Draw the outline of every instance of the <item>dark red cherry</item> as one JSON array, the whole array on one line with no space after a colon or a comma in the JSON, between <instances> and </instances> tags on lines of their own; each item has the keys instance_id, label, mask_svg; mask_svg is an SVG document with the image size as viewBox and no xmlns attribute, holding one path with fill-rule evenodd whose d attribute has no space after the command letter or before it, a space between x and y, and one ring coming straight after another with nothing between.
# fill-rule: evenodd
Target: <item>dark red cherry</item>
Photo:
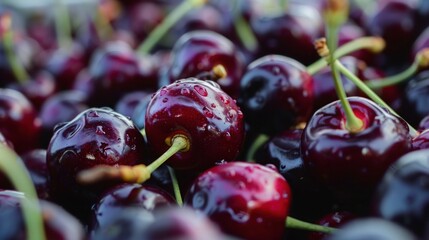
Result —
<instances>
[{"instance_id":1,"label":"dark red cherry","mask_svg":"<svg viewBox=\"0 0 429 240\"><path fill-rule=\"evenodd\" d=\"M429 148L429 129L424 129L426 130L422 130L417 136L412 139L412 149L414 150L425 149Z\"/></svg>"},{"instance_id":2,"label":"dark red cherry","mask_svg":"<svg viewBox=\"0 0 429 240\"><path fill-rule=\"evenodd\" d=\"M25 166L29 173L37 193L39 199L49 200L50 196L50 191L48 181L48 172L46 160L46 149L34 149L20 156Z\"/></svg>"},{"instance_id":3,"label":"dark red cherry","mask_svg":"<svg viewBox=\"0 0 429 240\"><path fill-rule=\"evenodd\" d=\"M27 81L24 84L14 83L8 86L8 87L19 91L24 94L37 110L41 110L40 109L45 100L52 96L57 90L56 84L55 80L51 74L45 71L44 71L37 74L34 78Z\"/></svg>"},{"instance_id":4,"label":"dark red cherry","mask_svg":"<svg viewBox=\"0 0 429 240\"><path fill-rule=\"evenodd\" d=\"M115 111L123 115L128 117L132 117L136 109L139 105L144 99L150 99L150 98L153 93L154 92L144 91L136 91L125 94L122 98L121 97L118 101L115 106Z\"/></svg>"},{"instance_id":5,"label":"dark red cherry","mask_svg":"<svg viewBox=\"0 0 429 240\"><path fill-rule=\"evenodd\" d=\"M80 222L59 206L47 201L40 201L43 221L44 221L45 231L47 239L70 240L81 240L85 238L84 228ZM6 190L7 191L2 190L0 193L0 219L2 223L0 226L0 239L9 239L22 240L27 239L26 227L22 215L20 200L26 196L21 192Z\"/></svg>"},{"instance_id":6,"label":"dark red cherry","mask_svg":"<svg viewBox=\"0 0 429 240\"><path fill-rule=\"evenodd\" d=\"M311 5L299 4L293 4L291 3L287 12L282 11L280 14L270 14L254 15L251 19L250 23L259 43L259 57L271 54L277 54L286 56L295 59L305 65L313 63L320 58L314 48L313 42L320 37L323 29L323 22L322 17L319 11Z\"/></svg>"},{"instance_id":7,"label":"dark red cherry","mask_svg":"<svg viewBox=\"0 0 429 240\"><path fill-rule=\"evenodd\" d=\"M421 120L429 114L429 106L426 104L428 100L427 96L429 92L429 69L419 73L415 76L409 81L407 83L403 92L400 112L404 119L408 121L411 125L417 127Z\"/></svg>"},{"instance_id":8,"label":"dark red cherry","mask_svg":"<svg viewBox=\"0 0 429 240\"><path fill-rule=\"evenodd\" d=\"M410 60L409 55L414 41L417 35L416 29L415 14L416 6L411 1L393 0L383 1L377 3L374 13L366 19L366 28L369 35L378 36L382 37L386 42L386 47L382 54L379 54L380 60L380 65L386 67L390 65L409 64Z\"/></svg>"},{"instance_id":9,"label":"dark red cherry","mask_svg":"<svg viewBox=\"0 0 429 240\"><path fill-rule=\"evenodd\" d=\"M326 213L327 209L330 209L333 204L333 200L332 193L324 187L312 177L302 159L300 150L301 138L303 131L302 129L288 129L271 137L255 154L254 160L259 163L264 165L271 164L275 166L290 185L293 196L293 200L290 209L290 215L302 219L310 219L314 221L315 216L320 216ZM315 197L319 200L314 201Z\"/></svg>"},{"instance_id":10,"label":"dark red cherry","mask_svg":"<svg viewBox=\"0 0 429 240\"><path fill-rule=\"evenodd\" d=\"M125 208L129 207L145 209L155 216L155 211L158 211L162 208L176 204L174 198L167 192L160 188L148 185L132 184L121 184L110 189L102 195L100 199L93 207L91 211L92 217L91 230L92 232L97 231L97 229L105 227L114 217L116 215Z\"/></svg>"},{"instance_id":11,"label":"dark red cherry","mask_svg":"<svg viewBox=\"0 0 429 240\"><path fill-rule=\"evenodd\" d=\"M320 219L317 223L319 225L336 228L340 228L345 224L357 218L358 217L354 214L350 212L344 211L336 211L328 214L327 214ZM329 238L329 234L317 232L313 232L308 235L309 236L308 240L324 240Z\"/></svg>"},{"instance_id":12,"label":"dark red cherry","mask_svg":"<svg viewBox=\"0 0 429 240\"><path fill-rule=\"evenodd\" d=\"M396 222L414 233L420 237L424 237L429 223L429 215L426 210L429 206L429 149L414 151L402 156L398 161L393 164L386 173L374 196L374 202L373 206L375 215L390 221Z\"/></svg>"},{"instance_id":13,"label":"dark red cherry","mask_svg":"<svg viewBox=\"0 0 429 240\"><path fill-rule=\"evenodd\" d=\"M165 152L169 147L168 142L176 135L183 135L189 139L189 150L177 153L166 162L177 169L206 169L213 166L217 162L234 160L238 154L244 138L244 132L243 115L233 99L222 90L220 89L219 85L211 81L204 81L193 78L190 78L177 81L158 90L150 102L147 108L145 123L146 136L153 152L158 156Z\"/></svg>"},{"instance_id":14,"label":"dark red cherry","mask_svg":"<svg viewBox=\"0 0 429 240\"><path fill-rule=\"evenodd\" d=\"M76 43L69 49L59 48L53 52L51 54L46 61L45 65L45 69L53 75L56 81L56 84L59 90L71 89L77 76L81 70L85 68L86 66L85 54L81 46Z\"/></svg>"},{"instance_id":15,"label":"dark red cherry","mask_svg":"<svg viewBox=\"0 0 429 240\"><path fill-rule=\"evenodd\" d=\"M141 162L146 147L143 137L140 132L134 125L131 120L122 115L117 113L110 109L95 108L91 108L84 111L70 121L56 127L54 133L47 150L47 160L52 198L69 208L76 207L84 208L96 199L100 193L111 187L112 183L106 182L96 185L88 186L80 185L76 180L76 175L82 170L94 167L101 164L114 166L121 165L135 165ZM75 201L79 202L78 206Z\"/></svg>"},{"instance_id":16,"label":"dark red cherry","mask_svg":"<svg viewBox=\"0 0 429 240\"><path fill-rule=\"evenodd\" d=\"M186 33L177 40L173 48L172 55L172 61L167 73L167 79L160 83L164 85L183 78L193 77L210 72L217 65L221 65L225 68L227 76L216 81L226 93L235 98L239 95L240 81L244 68L244 60L232 42L225 37L215 32L203 30L198 30Z\"/></svg>"},{"instance_id":17,"label":"dark red cherry","mask_svg":"<svg viewBox=\"0 0 429 240\"><path fill-rule=\"evenodd\" d=\"M245 116L245 120L249 123L254 130L271 134L276 133L296 125L302 122L306 122L313 110L313 78L307 72L304 66L298 62L290 58L279 55L269 55L256 60L249 65L240 83L240 95L238 99L238 103L242 110Z\"/></svg>"},{"instance_id":18,"label":"dark red cherry","mask_svg":"<svg viewBox=\"0 0 429 240\"><path fill-rule=\"evenodd\" d=\"M355 115L363 122L363 128L354 134L345 128L345 116L339 100L327 105L316 112L307 124L302 137L301 148L302 158L309 169L316 178L338 194L350 201L357 203L353 198L368 198L382 177L387 168L401 156L411 150L411 139L408 127L404 120L395 116L366 98L358 97L349 97L348 99Z\"/></svg>"},{"instance_id":19,"label":"dark red cherry","mask_svg":"<svg viewBox=\"0 0 429 240\"><path fill-rule=\"evenodd\" d=\"M407 230L396 224L389 221L378 218L360 218L352 221L346 224L342 227L340 231L335 232L326 239L328 240L370 240L418 240L415 236Z\"/></svg>"},{"instance_id":20,"label":"dark red cherry","mask_svg":"<svg viewBox=\"0 0 429 240\"><path fill-rule=\"evenodd\" d=\"M39 136L41 128L41 122L37 115L37 113L33 106L25 96L16 90L8 89L0 89L0 131L6 139L10 141L14 147L15 150L20 154L35 148L39 145Z\"/></svg>"},{"instance_id":21,"label":"dark red cherry","mask_svg":"<svg viewBox=\"0 0 429 240\"><path fill-rule=\"evenodd\" d=\"M134 110L131 115L131 118L136 125L139 129L143 129L145 126L145 119L147 108L152 97L152 95L147 95L139 100L139 103L135 106Z\"/></svg>"},{"instance_id":22,"label":"dark red cherry","mask_svg":"<svg viewBox=\"0 0 429 240\"><path fill-rule=\"evenodd\" d=\"M89 68L90 83L89 92L89 101L92 106L114 106L117 100L125 94L125 93L138 90L155 89L157 84L157 65L148 58L140 58L129 45L122 41L108 42L102 49L97 52L91 60Z\"/></svg>"},{"instance_id":23,"label":"dark red cherry","mask_svg":"<svg viewBox=\"0 0 429 240\"><path fill-rule=\"evenodd\" d=\"M58 124L70 121L80 113L89 108L86 103L87 97L84 93L74 90L68 90L59 92L47 99L41 108L39 114L42 124L42 145L47 146L54 132L54 127Z\"/></svg>"},{"instance_id":24,"label":"dark red cherry","mask_svg":"<svg viewBox=\"0 0 429 240\"><path fill-rule=\"evenodd\" d=\"M194 182L185 198L185 203L190 206L201 211L210 217L210 219L217 223L225 233L241 238L248 239L281 239L285 228L285 221L288 214L291 196L289 186L285 179L277 172L270 168L255 163L237 162L230 162L211 168L200 175Z\"/></svg>"}]
</instances>

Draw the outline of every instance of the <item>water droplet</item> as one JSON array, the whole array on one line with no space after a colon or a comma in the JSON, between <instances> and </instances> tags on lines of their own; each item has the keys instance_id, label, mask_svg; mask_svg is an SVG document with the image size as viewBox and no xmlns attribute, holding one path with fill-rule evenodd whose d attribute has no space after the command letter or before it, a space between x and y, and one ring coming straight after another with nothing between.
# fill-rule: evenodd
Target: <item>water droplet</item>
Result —
<instances>
[{"instance_id":1,"label":"water droplet","mask_svg":"<svg viewBox=\"0 0 429 240\"><path fill-rule=\"evenodd\" d=\"M95 133L99 135L103 135L106 134L104 130L103 131L103 126L100 126L100 125L96 127Z\"/></svg>"},{"instance_id":2,"label":"water droplet","mask_svg":"<svg viewBox=\"0 0 429 240\"><path fill-rule=\"evenodd\" d=\"M204 209L206 206L208 201L208 197L206 192L197 192L192 199L192 206L197 209Z\"/></svg>"},{"instance_id":3,"label":"water droplet","mask_svg":"<svg viewBox=\"0 0 429 240\"><path fill-rule=\"evenodd\" d=\"M216 108L216 104L214 103L213 102L210 106L213 108Z\"/></svg>"},{"instance_id":4,"label":"water droplet","mask_svg":"<svg viewBox=\"0 0 429 240\"><path fill-rule=\"evenodd\" d=\"M291 107L292 105L292 107L295 106L295 100L294 102L293 98L288 98L287 100Z\"/></svg>"},{"instance_id":5,"label":"water droplet","mask_svg":"<svg viewBox=\"0 0 429 240\"><path fill-rule=\"evenodd\" d=\"M238 119L242 119L243 118L243 114L241 110L239 110L238 109L237 114Z\"/></svg>"},{"instance_id":6,"label":"water droplet","mask_svg":"<svg viewBox=\"0 0 429 240\"><path fill-rule=\"evenodd\" d=\"M180 92L181 92L182 95L189 95L190 94L190 90L187 88L182 88Z\"/></svg>"},{"instance_id":7,"label":"water droplet","mask_svg":"<svg viewBox=\"0 0 429 240\"><path fill-rule=\"evenodd\" d=\"M208 95L207 90L203 87L199 85L195 85L194 88L195 91L202 96L206 97Z\"/></svg>"},{"instance_id":8,"label":"water droplet","mask_svg":"<svg viewBox=\"0 0 429 240\"><path fill-rule=\"evenodd\" d=\"M231 102L230 101L227 97L221 95L220 98L220 100L225 104L227 105Z\"/></svg>"},{"instance_id":9,"label":"water droplet","mask_svg":"<svg viewBox=\"0 0 429 240\"><path fill-rule=\"evenodd\" d=\"M274 67L273 67L272 71L273 69L273 74L276 75L280 74L280 68L276 66Z\"/></svg>"},{"instance_id":10,"label":"water droplet","mask_svg":"<svg viewBox=\"0 0 429 240\"><path fill-rule=\"evenodd\" d=\"M203 107L203 111L205 116L209 118L213 118L214 114L208 109L205 107Z\"/></svg>"},{"instance_id":11,"label":"water droplet","mask_svg":"<svg viewBox=\"0 0 429 240\"><path fill-rule=\"evenodd\" d=\"M231 140L231 136L230 132L225 132L223 135L226 141L230 141Z\"/></svg>"},{"instance_id":12,"label":"water droplet","mask_svg":"<svg viewBox=\"0 0 429 240\"><path fill-rule=\"evenodd\" d=\"M88 112L87 116L90 117L99 117L99 115L97 111L93 110L92 110Z\"/></svg>"},{"instance_id":13,"label":"water droplet","mask_svg":"<svg viewBox=\"0 0 429 240\"><path fill-rule=\"evenodd\" d=\"M363 148L362 148L361 152L363 156L365 156L369 154L369 149L365 147Z\"/></svg>"},{"instance_id":14,"label":"water droplet","mask_svg":"<svg viewBox=\"0 0 429 240\"><path fill-rule=\"evenodd\" d=\"M168 98L163 98L162 102L165 103L168 101Z\"/></svg>"},{"instance_id":15,"label":"water droplet","mask_svg":"<svg viewBox=\"0 0 429 240\"><path fill-rule=\"evenodd\" d=\"M166 94L167 94L168 91L163 88L160 90L160 94L158 95L162 96Z\"/></svg>"}]
</instances>

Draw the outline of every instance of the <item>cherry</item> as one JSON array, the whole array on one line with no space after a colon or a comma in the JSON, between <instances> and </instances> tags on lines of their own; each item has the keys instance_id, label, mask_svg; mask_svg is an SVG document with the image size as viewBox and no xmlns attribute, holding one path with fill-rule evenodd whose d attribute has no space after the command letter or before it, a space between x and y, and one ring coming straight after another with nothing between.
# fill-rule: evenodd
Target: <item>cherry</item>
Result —
<instances>
[{"instance_id":1,"label":"cherry","mask_svg":"<svg viewBox=\"0 0 429 240\"><path fill-rule=\"evenodd\" d=\"M424 237L429 221L429 216L426 210L429 205L429 195L428 190L429 184L429 160L428 156L429 150L425 149L411 152L403 156L391 166L384 176L383 180L380 184L374 196L374 202L373 206L375 215L399 224L411 231L420 237Z\"/></svg>"},{"instance_id":2,"label":"cherry","mask_svg":"<svg viewBox=\"0 0 429 240\"><path fill-rule=\"evenodd\" d=\"M354 133L345 128L345 116L339 101L333 102L318 110L309 121L302 136L301 148L302 158L314 176L338 194L345 198L368 197L382 177L387 168L402 155L411 150L411 140L407 124L402 119L395 116L366 98L356 97L348 97L353 113L364 123L360 131Z\"/></svg>"},{"instance_id":3,"label":"cherry","mask_svg":"<svg viewBox=\"0 0 429 240\"><path fill-rule=\"evenodd\" d=\"M420 134L412 139L412 149L414 150L425 149L429 148L429 130L425 129L424 131L423 129L421 133L420 131Z\"/></svg>"},{"instance_id":4,"label":"cherry","mask_svg":"<svg viewBox=\"0 0 429 240\"><path fill-rule=\"evenodd\" d=\"M340 227L357 218L357 216L352 213L345 211L337 211L324 215L317 223L317 224L325 226L334 227ZM328 235L324 233L317 232L313 232L309 234L309 240L321 240L328 239L330 235Z\"/></svg>"},{"instance_id":5,"label":"cherry","mask_svg":"<svg viewBox=\"0 0 429 240\"><path fill-rule=\"evenodd\" d=\"M134 107L134 110L130 116L131 116L131 118L135 124L139 129L143 129L145 126L145 119L146 115L147 107L148 106L150 101L151 101L152 95L147 95L139 99L139 103Z\"/></svg>"},{"instance_id":6,"label":"cherry","mask_svg":"<svg viewBox=\"0 0 429 240\"><path fill-rule=\"evenodd\" d=\"M242 76L244 68L244 60L234 45L230 40L219 34L211 31L203 30L198 30L189 32L183 35L178 39L173 47L171 65L166 74L165 79L161 79L161 84L164 85L171 83L179 79L190 77L196 77L200 74L210 72L218 65L222 65L225 69L227 76L218 80L217 82L225 92L234 98L238 96L240 85L240 80Z\"/></svg>"},{"instance_id":7,"label":"cherry","mask_svg":"<svg viewBox=\"0 0 429 240\"><path fill-rule=\"evenodd\" d=\"M89 101L92 106L113 106L119 98L128 92L132 91L148 89L154 89L157 84L157 80L156 76L157 70L156 65L148 59L140 58L129 45L121 41L116 41L108 43L94 55L90 63L89 70L90 80L89 97ZM109 95L109 98L104 97Z\"/></svg>"},{"instance_id":8,"label":"cherry","mask_svg":"<svg viewBox=\"0 0 429 240\"><path fill-rule=\"evenodd\" d=\"M426 94L429 90L429 70L424 71L419 73L409 81L407 83L402 96L402 102L400 111L406 120L413 126L417 126L422 119L429 114L429 108L427 108L426 99L427 94Z\"/></svg>"},{"instance_id":9,"label":"cherry","mask_svg":"<svg viewBox=\"0 0 429 240\"><path fill-rule=\"evenodd\" d=\"M321 35L323 27L323 21L320 13L312 5L298 4L289 4L287 12L279 14L266 14L257 15L252 17L250 23L259 43L260 57L270 54L275 54L284 55L294 59L306 65L312 63L318 59L319 57L313 46L313 41Z\"/></svg>"},{"instance_id":10,"label":"cherry","mask_svg":"<svg viewBox=\"0 0 429 240\"><path fill-rule=\"evenodd\" d=\"M411 233L405 229L396 224L389 221L377 218L363 218L361 219L357 219L346 224L342 227L341 231L338 231L329 237L328 236L328 240L342 240L346 239L351 240L369 240L367 239L376 240L417 240L417 238Z\"/></svg>"},{"instance_id":11,"label":"cherry","mask_svg":"<svg viewBox=\"0 0 429 240\"><path fill-rule=\"evenodd\" d=\"M123 115L128 117L132 117L133 116L136 109L140 104L142 102L146 99L150 99L150 98L153 93L148 91L135 91L126 94L121 98L118 101L115 106L115 111ZM138 125L139 124L136 125L140 128L143 128ZM144 111L146 111L146 108L144 108ZM143 118L144 120L144 115Z\"/></svg>"},{"instance_id":12,"label":"cherry","mask_svg":"<svg viewBox=\"0 0 429 240\"><path fill-rule=\"evenodd\" d=\"M49 192L50 192L48 181L48 171L46 161L46 149L35 149L28 152L21 156L23 162L30 175L32 181L36 190L39 199L49 200L50 196Z\"/></svg>"},{"instance_id":13,"label":"cherry","mask_svg":"<svg viewBox=\"0 0 429 240\"><path fill-rule=\"evenodd\" d=\"M65 239L72 239L79 240L84 238L84 231L83 227L79 221L57 205L46 201L41 201L41 205L46 235L47 239L56 239L60 240ZM21 211L20 199L24 197L23 193L16 191L4 190L0 192L0 218L3 224L0 227L0 239L12 239L21 240L28 239L27 236Z\"/></svg>"},{"instance_id":14,"label":"cherry","mask_svg":"<svg viewBox=\"0 0 429 240\"><path fill-rule=\"evenodd\" d=\"M86 103L87 97L84 93L74 90L68 90L59 92L47 99L40 109L39 116L41 120L42 124L42 142L43 146L47 146L49 142L52 137L54 131L54 127L58 124L70 121L80 113L85 110L89 108Z\"/></svg>"},{"instance_id":15,"label":"cherry","mask_svg":"<svg viewBox=\"0 0 429 240\"><path fill-rule=\"evenodd\" d=\"M278 55L269 55L256 60L249 65L241 81L240 88L240 95L238 99L238 103L244 113L246 121L252 126L253 130L265 133L272 134L287 129L300 123L307 121L313 109L313 79L306 71L305 67L298 62L290 58Z\"/></svg>"},{"instance_id":16,"label":"cherry","mask_svg":"<svg viewBox=\"0 0 429 240\"><path fill-rule=\"evenodd\" d=\"M244 133L243 114L237 106L232 98L225 93L215 82L209 81L204 81L193 78L190 78L177 81L160 89L153 97L148 106L146 114L145 126L146 134L149 144L153 152L157 154L163 154L169 147L168 142L177 135L183 135L189 140L189 150L177 153L168 160L168 164L177 169L197 169L202 170L214 166L215 162L236 160L235 159L238 154L244 138Z\"/></svg>"},{"instance_id":17,"label":"cherry","mask_svg":"<svg viewBox=\"0 0 429 240\"><path fill-rule=\"evenodd\" d=\"M92 222L91 231L97 231L97 229L105 227L114 217L116 215L125 208L130 207L144 209L155 215L155 211L158 211L162 208L176 204L174 198L163 190L154 186L135 184L121 184L110 189L102 195L99 201L92 207Z\"/></svg>"},{"instance_id":18,"label":"cherry","mask_svg":"<svg viewBox=\"0 0 429 240\"><path fill-rule=\"evenodd\" d=\"M111 183L98 184L97 186L83 186L76 182L76 174L85 169L91 168L100 164L116 166L121 165L136 165L142 160L146 146L143 137L138 130L128 118L109 109L95 108L91 108L84 111L70 121L58 126L54 129L54 133L47 150L47 160L52 197L58 202L67 207L88 207L84 204L89 204L95 200L99 194L111 186ZM79 201L80 206L77 206L75 201Z\"/></svg>"},{"instance_id":19,"label":"cherry","mask_svg":"<svg viewBox=\"0 0 429 240\"><path fill-rule=\"evenodd\" d=\"M37 147L39 143L39 136L41 128L41 121L37 116L37 112L26 97L18 91L10 89L0 89L0 131L4 136L8 140L11 142L15 150L19 153L23 153Z\"/></svg>"},{"instance_id":20,"label":"cherry","mask_svg":"<svg viewBox=\"0 0 429 240\"><path fill-rule=\"evenodd\" d=\"M207 215L221 227L222 231L240 238L251 239L281 239L285 225L285 220L287 216L289 208L291 195L288 183L279 173L274 170L255 163L234 162L219 165L209 169L200 175L194 182L185 198L185 203L190 206L201 211Z\"/></svg>"}]
</instances>

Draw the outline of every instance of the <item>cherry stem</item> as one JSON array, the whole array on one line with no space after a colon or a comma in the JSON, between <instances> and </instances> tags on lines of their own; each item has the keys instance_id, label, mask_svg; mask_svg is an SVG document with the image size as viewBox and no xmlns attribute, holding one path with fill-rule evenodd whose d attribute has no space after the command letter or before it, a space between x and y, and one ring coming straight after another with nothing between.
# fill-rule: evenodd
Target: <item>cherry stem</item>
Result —
<instances>
[{"instance_id":1,"label":"cherry stem","mask_svg":"<svg viewBox=\"0 0 429 240\"><path fill-rule=\"evenodd\" d=\"M333 53L335 59L337 59L347 55L358 50L366 49L374 53L378 53L382 51L385 47L385 42L382 38L378 37L362 37L351 41L341 46ZM311 75L313 75L321 70L328 65L325 59L322 58L307 67L307 72Z\"/></svg>"},{"instance_id":2,"label":"cherry stem","mask_svg":"<svg viewBox=\"0 0 429 240\"><path fill-rule=\"evenodd\" d=\"M138 47L137 52L142 55L146 55L150 53L150 52L164 35L165 35L172 26L176 23L187 13L191 10L206 3L208 0L186 0L177 7L165 18L163 22L159 25L150 33L142 44Z\"/></svg>"},{"instance_id":3,"label":"cherry stem","mask_svg":"<svg viewBox=\"0 0 429 240\"><path fill-rule=\"evenodd\" d=\"M387 109L393 114L399 117L401 117L386 103L372 90L360 79L354 74L347 69L340 61L336 60L334 63L340 72L343 74L350 80L373 101ZM411 125L407 123L410 130L410 134L413 136L417 136L417 132Z\"/></svg>"},{"instance_id":4,"label":"cherry stem","mask_svg":"<svg viewBox=\"0 0 429 240\"><path fill-rule=\"evenodd\" d=\"M255 162L254 156L257 150L264 144L269 140L269 136L265 134L261 134L257 136L257 137L253 142L248 151L246 156L247 162Z\"/></svg>"},{"instance_id":5,"label":"cherry stem","mask_svg":"<svg viewBox=\"0 0 429 240\"><path fill-rule=\"evenodd\" d=\"M2 40L5 51L6 58L11 67L13 73L15 77L20 84L23 84L29 80L29 75L24 67L17 57L14 47L14 36L13 32L11 28L11 18L10 14L6 13L1 16L0 23L1 24L0 28L3 33Z\"/></svg>"},{"instance_id":6,"label":"cherry stem","mask_svg":"<svg viewBox=\"0 0 429 240\"><path fill-rule=\"evenodd\" d=\"M280 8L286 12L287 12L288 4L288 0L280 0Z\"/></svg>"},{"instance_id":7,"label":"cherry stem","mask_svg":"<svg viewBox=\"0 0 429 240\"><path fill-rule=\"evenodd\" d=\"M107 4L102 1L98 3L96 13L94 17L94 20L98 37L103 40L107 40L113 36L114 30L110 24L109 20L107 19L102 10L103 7L102 4Z\"/></svg>"},{"instance_id":8,"label":"cherry stem","mask_svg":"<svg viewBox=\"0 0 429 240\"><path fill-rule=\"evenodd\" d=\"M429 63L429 48L426 48L419 51L410 67L409 67L405 70L402 72L395 75L384 78L378 79L373 79L369 81L366 82L366 84L369 88L374 89L379 89L385 87L394 85L402 82L407 80L408 79L420 70L420 69L428 67Z\"/></svg>"},{"instance_id":9,"label":"cherry stem","mask_svg":"<svg viewBox=\"0 0 429 240\"><path fill-rule=\"evenodd\" d=\"M56 0L56 8L57 8L55 12L55 24L59 47L63 49L68 49L71 47L72 41L72 39L70 17L67 6L64 4L64 0Z\"/></svg>"},{"instance_id":10,"label":"cherry stem","mask_svg":"<svg viewBox=\"0 0 429 240\"><path fill-rule=\"evenodd\" d=\"M98 182L109 179L120 180L125 182L136 183L142 183L149 179L152 173L158 168L173 155L180 151L188 151L190 147L190 143L188 137L179 134L172 137L167 144L170 145L169 149L164 153L157 159L147 166L141 164L133 166L124 166L126 165L116 166L102 165L92 168L81 171L77 176L77 181L84 184L89 184Z\"/></svg>"},{"instance_id":11,"label":"cherry stem","mask_svg":"<svg viewBox=\"0 0 429 240\"><path fill-rule=\"evenodd\" d=\"M288 216L286 219L286 227L288 228L304 230L318 232L326 233L330 234L336 231L337 229L335 228L319 225L306 222L296 219L292 217Z\"/></svg>"},{"instance_id":12,"label":"cherry stem","mask_svg":"<svg viewBox=\"0 0 429 240\"><path fill-rule=\"evenodd\" d=\"M255 51L258 45L257 39L256 38L249 24L243 16L240 10L240 1L236 0L235 5L235 12L234 16L235 16L234 24L235 30L239 38L243 45L248 51L253 52Z\"/></svg>"},{"instance_id":13,"label":"cherry stem","mask_svg":"<svg viewBox=\"0 0 429 240\"><path fill-rule=\"evenodd\" d=\"M168 166L169 173L171 177L173 188L174 194L177 202L179 206L183 206L183 202L181 194L179 185L174 169L172 167Z\"/></svg>"},{"instance_id":14,"label":"cherry stem","mask_svg":"<svg viewBox=\"0 0 429 240\"><path fill-rule=\"evenodd\" d=\"M43 219L36 191L29 174L16 153L1 143L0 148L0 156L2 157L0 161L0 169L8 178L10 180L17 191L24 193L24 197L20 199L25 223L27 230L27 238L30 240L42 240L46 239L44 228Z\"/></svg>"}]
</instances>

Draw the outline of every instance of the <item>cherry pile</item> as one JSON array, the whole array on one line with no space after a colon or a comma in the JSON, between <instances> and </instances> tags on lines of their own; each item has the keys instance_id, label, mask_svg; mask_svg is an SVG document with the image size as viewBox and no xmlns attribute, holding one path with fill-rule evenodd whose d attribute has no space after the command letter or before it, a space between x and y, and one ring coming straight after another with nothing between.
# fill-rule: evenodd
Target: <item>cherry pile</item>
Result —
<instances>
[{"instance_id":1,"label":"cherry pile","mask_svg":"<svg viewBox=\"0 0 429 240\"><path fill-rule=\"evenodd\" d=\"M52 7L44 9L18 9L6 3L0 3L0 223L0 239L92 239L187 239L196 240L237 239L340 240L350 239L429 240L429 106L429 5L427 0L304 0L189 0L165 1L99 0L81 5L64 4L62 0L56 0Z\"/></svg>"}]
</instances>

